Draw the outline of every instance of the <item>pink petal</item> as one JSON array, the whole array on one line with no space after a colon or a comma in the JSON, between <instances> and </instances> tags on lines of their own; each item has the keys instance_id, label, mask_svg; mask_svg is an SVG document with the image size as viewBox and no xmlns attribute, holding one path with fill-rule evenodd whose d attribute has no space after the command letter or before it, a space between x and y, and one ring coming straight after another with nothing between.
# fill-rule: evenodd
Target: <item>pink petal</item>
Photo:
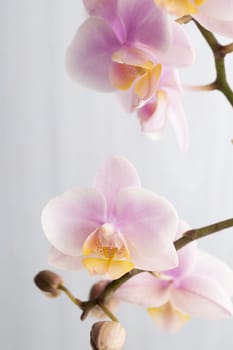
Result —
<instances>
[{"instance_id":1,"label":"pink petal","mask_svg":"<svg viewBox=\"0 0 233 350\"><path fill-rule=\"evenodd\" d=\"M173 243L177 230L178 221L176 212L174 208L168 201L163 198L158 196L151 192L140 188L128 188L121 191L118 196L116 204L116 220L119 228L126 240L130 252L131 258L137 268L149 270L163 270L175 267L177 264L177 254L175 249Z\"/></svg>"},{"instance_id":2,"label":"pink petal","mask_svg":"<svg viewBox=\"0 0 233 350\"><path fill-rule=\"evenodd\" d=\"M106 161L97 173L95 181L95 187L104 194L107 204L107 216L109 221L114 214L116 197L119 191L126 187L131 186L141 186L139 177L135 168L128 160L122 157L112 157Z\"/></svg>"},{"instance_id":3,"label":"pink petal","mask_svg":"<svg viewBox=\"0 0 233 350\"><path fill-rule=\"evenodd\" d=\"M186 151L188 149L189 145L189 130L186 116L183 105L182 96L180 93L171 89L165 91L167 92L167 97L169 101L169 107L168 111L169 119L175 131L179 145L182 151Z\"/></svg>"},{"instance_id":4,"label":"pink petal","mask_svg":"<svg viewBox=\"0 0 233 350\"><path fill-rule=\"evenodd\" d=\"M53 246L63 253L69 255L81 255L82 246L87 236L103 223L105 218L105 208L106 204L102 195L96 190L92 188L80 188L72 191L67 192L60 196L53 199L47 204L42 213L42 226L47 238Z\"/></svg>"},{"instance_id":5,"label":"pink petal","mask_svg":"<svg viewBox=\"0 0 233 350\"><path fill-rule=\"evenodd\" d=\"M179 265L174 269L166 271L165 274L171 276L175 279L179 279L190 273L195 267L196 269L196 263L198 259L198 252L196 242L194 242L187 245L181 249L177 252L178 255ZM180 221L179 223L178 232L176 238L177 239L181 237L183 233L184 233L190 229L189 225L187 225L184 221Z\"/></svg>"},{"instance_id":6,"label":"pink petal","mask_svg":"<svg viewBox=\"0 0 233 350\"><path fill-rule=\"evenodd\" d=\"M200 13L194 17L199 22L207 29L221 35L231 38L233 38L233 20L226 21L212 17L209 16L205 14Z\"/></svg>"},{"instance_id":7,"label":"pink petal","mask_svg":"<svg viewBox=\"0 0 233 350\"><path fill-rule=\"evenodd\" d=\"M110 91L114 90L109 80L109 67L112 61L112 54L118 49L120 44L115 33L109 24L102 19L97 17L93 17L86 20L79 29L74 38L67 52L66 63L68 72L75 80L88 87L103 91Z\"/></svg>"},{"instance_id":8,"label":"pink petal","mask_svg":"<svg viewBox=\"0 0 233 350\"><path fill-rule=\"evenodd\" d=\"M198 13L205 15L210 16L213 18L220 19L226 21L232 21L233 19L233 1L231 0L220 0L222 1L216 0L206 0L200 8Z\"/></svg>"},{"instance_id":9,"label":"pink petal","mask_svg":"<svg viewBox=\"0 0 233 350\"><path fill-rule=\"evenodd\" d=\"M101 17L107 21L111 26L114 30L116 34L121 42L125 42L127 35L125 29L125 27L118 13L118 0L83 0L84 5L90 16L96 16Z\"/></svg>"},{"instance_id":10,"label":"pink petal","mask_svg":"<svg viewBox=\"0 0 233 350\"><path fill-rule=\"evenodd\" d=\"M83 0L83 3L90 16L99 16L105 18L114 19L117 12L117 4L118 0Z\"/></svg>"},{"instance_id":11,"label":"pink petal","mask_svg":"<svg viewBox=\"0 0 233 350\"><path fill-rule=\"evenodd\" d=\"M206 276L204 277L197 275L191 275L193 276L187 277L176 286L172 291L171 295L171 299L176 308L192 316L202 317L209 319L219 319L229 317L233 315L233 306L228 295L226 294L218 283L212 279Z\"/></svg>"},{"instance_id":12,"label":"pink petal","mask_svg":"<svg viewBox=\"0 0 233 350\"><path fill-rule=\"evenodd\" d=\"M200 275L204 277L205 276L206 276L216 281L221 287L230 298L233 294L233 271L229 266L219 259L203 251L198 250L198 257L196 261L195 272L195 273Z\"/></svg>"},{"instance_id":13,"label":"pink petal","mask_svg":"<svg viewBox=\"0 0 233 350\"><path fill-rule=\"evenodd\" d=\"M165 126L165 125L167 118L167 100L166 96L162 91L158 91L156 95L156 96L151 99L142 107L138 109L138 117L140 121L141 125L142 131L150 135L156 134L160 133Z\"/></svg>"},{"instance_id":14,"label":"pink petal","mask_svg":"<svg viewBox=\"0 0 233 350\"><path fill-rule=\"evenodd\" d=\"M119 91L117 92L117 96L122 106L126 112L130 113L135 111L135 110L139 105L141 101L140 100L139 96L136 95L133 87L126 91Z\"/></svg>"},{"instance_id":15,"label":"pink petal","mask_svg":"<svg viewBox=\"0 0 233 350\"><path fill-rule=\"evenodd\" d=\"M129 1L123 0L119 0L119 12L122 19L126 27L127 35L127 44L140 43L155 50L163 50L167 48L170 43L171 31L170 22L166 14L160 9L155 5L153 0L133 0Z\"/></svg>"},{"instance_id":16,"label":"pink petal","mask_svg":"<svg viewBox=\"0 0 233 350\"><path fill-rule=\"evenodd\" d=\"M172 42L167 51L159 51L156 55L159 62L166 65L174 67L183 67L188 66L192 64L194 59L194 50L191 41L186 33L180 24L174 22L172 29Z\"/></svg>"},{"instance_id":17,"label":"pink petal","mask_svg":"<svg viewBox=\"0 0 233 350\"><path fill-rule=\"evenodd\" d=\"M153 306L158 306L162 305L168 301L169 297L169 284L167 281L163 281L150 274L145 272L146 273L141 273L132 278L121 286L115 294L119 298L124 301L148 307Z\"/></svg>"},{"instance_id":18,"label":"pink petal","mask_svg":"<svg viewBox=\"0 0 233 350\"><path fill-rule=\"evenodd\" d=\"M82 263L83 257L79 256L72 256L66 255L60 252L60 251L53 247L50 248L48 260L49 264L57 268L67 270L79 270L83 268L83 264Z\"/></svg>"}]
</instances>

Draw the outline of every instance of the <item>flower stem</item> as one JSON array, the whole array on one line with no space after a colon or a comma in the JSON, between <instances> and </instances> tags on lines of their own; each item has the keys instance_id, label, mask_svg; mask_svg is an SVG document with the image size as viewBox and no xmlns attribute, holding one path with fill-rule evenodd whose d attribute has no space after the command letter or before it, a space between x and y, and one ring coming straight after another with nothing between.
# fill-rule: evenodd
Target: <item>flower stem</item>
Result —
<instances>
[{"instance_id":1,"label":"flower stem","mask_svg":"<svg viewBox=\"0 0 233 350\"><path fill-rule=\"evenodd\" d=\"M219 231L225 229L229 228L233 226L233 218L232 218L210 225L197 229L193 229L188 231L184 233L182 237L174 242L174 243L176 250L178 250L185 246L187 244L193 241L209 235Z\"/></svg>"},{"instance_id":2,"label":"flower stem","mask_svg":"<svg viewBox=\"0 0 233 350\"><path fill-rule=\"evenodd\" d=\"M233 108L233 92L227 80L225 64L225 56L229 53L233 52L233 43L226 45L221 45L216 38L213 33L204 28L200 23L193 19L193 20L197 27L209 46L212 51L214 57L216 73L216 77L215 81L211 84L206 86L211 86L215 89L221 91L225 96Z\"/></svg>"},{"instance_id":3,"label":"flower stem","mask_svg":"<svg viewBox=\"0 0 233 350\"><path fill-rule=\"evenodd\" d=\"M81 303L82 304L80 300L75 297L74 296L64 285L59 285L59 287L58 288L66 294L71 301L79 307L81 307Z\"/></svg>"},{"instance_id":4,"label":"flower stem","mask_svg":"<svg viewBox=\"0 0 233 350\"><path fill-rule=\"evenodd\" d=\"M119 321L115 315L102 303L98 303L99 306L110 319L115 322L119 322Z\"/></svg>"}]
</instances>

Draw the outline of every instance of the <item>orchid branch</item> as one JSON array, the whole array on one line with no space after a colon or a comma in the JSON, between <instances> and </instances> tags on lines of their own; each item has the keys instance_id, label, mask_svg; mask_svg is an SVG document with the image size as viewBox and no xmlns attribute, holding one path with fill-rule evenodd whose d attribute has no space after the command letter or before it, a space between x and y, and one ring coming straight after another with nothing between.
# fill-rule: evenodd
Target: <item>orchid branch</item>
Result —
<instances>
[{"instance_id":1,"label":"orchid branch","mask_svg":"<svg viewBox=\"0 0 233 350\"><path fill-rule=\"evenodd\" d=\"M110 319L115 322L119 322L118 321L117 317L106 307L105 302L106 298L110 296L113 293L126 282L133 277L140 273L145 272L152 272L148 271L139 269L133 269L119 278L108 283L107 285L98 297L91 299L87 301L82 301L78 299L60 282L57 287L58 291L63 291L73 303L77 306L83 311L81 315L81 320L85 320L89 313L94 307L99 306L106 315ZM182 248L189 243L201 238L212 234L221 230L233 227L233 218L222 221L200 228L196 229L192 229L185 232L181 238L177 239L174 243L176 250L178 250ZM53 272L50 281L47 277L45 280L41 280L39 286L37 280L37 285L41 289L45 288L46 292L53 287L54 289L53 280L52 279L55 274ZM51 273L46 270L46 276ZM48 282L45 284L41 282Z\"/></svg>"},{"instance_id":2,"label":"orchid branch","mask_svg":"<svg viewBox=\"0 0 233 350\"><path fill-rule=\"evenodd\" d=\"M176 250L180 249L191 242L209 235L214 233L228 228L233 227L233 218L216 223L201 228L189 230L184 233L182 237L174 242ZM109 283L103 291L98 298L86 302L86 308L84 312L86 317L91 308L97 305L103 304L105 298L113 293L122 285L130 279L136 275L140 273L144 272L146 270L134 269L129 272L125 274L121 277ZM85 318L80 318L83 319Z\"/></svg>"},{"instance_id":3,"label":"orchid branch","mask_svg":"<svg viewBox=\"0 0 233 350\"><path fill-rule=\"evenodd\" d=\"M226 45L221 45L216 38L213 33L204 28L200 23L193 19L193 20L197 27L209 46L212 51L214 57L216 72L216 78L214 82L205 86L205 85L194 88L191 90L218 90L222 92L225 96L231 105L233 106L233 92L227 80L225 64L225 58L227 54L233 52L233 43Z\"/></svg>"}]
</instances>

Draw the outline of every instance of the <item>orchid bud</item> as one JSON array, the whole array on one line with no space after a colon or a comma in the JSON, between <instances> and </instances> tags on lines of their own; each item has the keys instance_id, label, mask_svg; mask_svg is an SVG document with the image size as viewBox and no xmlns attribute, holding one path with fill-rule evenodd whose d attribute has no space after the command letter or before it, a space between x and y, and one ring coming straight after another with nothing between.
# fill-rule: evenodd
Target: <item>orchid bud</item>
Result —
<instances>
[{"instance_id":1,"label":"orchid bud","mask_svg":"<svg viewBox=\"0 0 233 350\"><path fill-rule=\"evenodd\" d=\"M125 333L125 329L121 326L119 322L107 321L96 322L92 327L91 334L91 345L93 350L121 350L124 344L126 335Z\"/></svg>"},{"instance_id":2,"label":"orchid bud","mask_svg":"<svg viewBox=\"0 0 233 350\"><path fill-rule=\"evenodd\" d=\"M99 297L104 290L106 288L110 281L106 280L101 280L93 285L90 291L89 296L89 300L92 300ZM111 312L115 312L117 308L119 303L118 299L115 296L111 295L107 297L106 297L103 302L104 306L110 310ZM89 313L90 315L99 319L103 319L106 318L106 314L103 311L100 306L96 305L95 307L91 309Z\"/></svg>"},{"instance_id":3,"label":"orchid bud","mask_svg":"<svg viewBox=\"0 0 233 350\"><path fill-rule=\"evenodd\" d=\"M51 271L45 270L43 270L38 273L34 278L34 282L39 289L46 295L50 297L56 297L60 295L61 291L59 290L59 286L63 284L63 282L60 276L55 273Z\"/></svg>"}]
</instances>

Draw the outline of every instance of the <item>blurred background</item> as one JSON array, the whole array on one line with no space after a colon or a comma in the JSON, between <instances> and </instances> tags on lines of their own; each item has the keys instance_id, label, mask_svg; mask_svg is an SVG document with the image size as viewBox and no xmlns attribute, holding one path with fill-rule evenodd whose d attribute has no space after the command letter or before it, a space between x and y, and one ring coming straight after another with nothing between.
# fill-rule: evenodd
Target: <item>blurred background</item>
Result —
<instances>
[{"instance_id":1,"label":"blurred background","mask_svg":"<svg viewBox=\"0 0 233 350\"><path fill-rule=\"evenodd\" d=\"M191 144L188 152L182 153L179 148L172 128L168 125L160 141L155 143L140 132L139 124L135 116L125 114L113 94L100 94L77 85L65 74L64 61L66 49L85 14L80 0L2 0L0 16L0 60L1 64L0 95L0 166L0 214L1 218L0 271L1 280L0 295L0 348L6 350L36 350L89 349L89 331L94 320L90 319L80 323L80 311L64 296L54 300L44 297L33 284L33 277L39 270L48 269L47 258L49 246L40 226L40 212L50 198L76 186L91 184L97 168L110 155L125 155L137 168L144 186L168 198L176 207L181 218L196 228L232 217L233 180L233 109L219 92L185 93L184 102L191 133ZM233 319L221 321L191 320L180 333L173 335L162 333L155 326L143 308L123 304L117 314L127 330L127 342L124 349L162 349L179 348L179 350L232 349ZM187 84L210 83L214 77L213 61L209 49L193 25L189 23L186 27L190 34L197 52L197 62L189 69L182 72L183 81ZM199 245L223 259L233 267L233 228L200 241ZM85 299L93 282L87 272L64 272L56 270L64 277L67 286L79 297ZM229 56L227 61L229 78L233 87L233 55Z\"/></svg>"}]
</instances>

